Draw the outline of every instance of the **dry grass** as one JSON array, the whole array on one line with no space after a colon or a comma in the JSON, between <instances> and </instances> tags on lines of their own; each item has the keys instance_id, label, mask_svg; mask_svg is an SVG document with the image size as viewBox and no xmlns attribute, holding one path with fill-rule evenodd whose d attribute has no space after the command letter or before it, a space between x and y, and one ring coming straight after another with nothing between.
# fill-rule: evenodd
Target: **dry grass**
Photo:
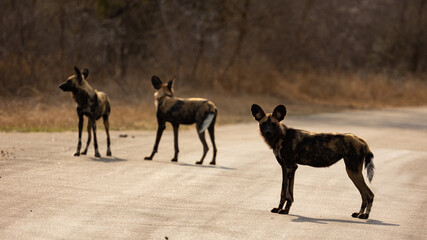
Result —
<instances>
[{"instance_id":1,"label":"dry grass","mask_svg":"<svg viewBox=\"0 0 427 240\"><path fill-rule=\"evenodd\" d=\"M326 104L332 104L337 106L361 108L384 107L391 107L417 105L423 105L427 103L427 82L421 79L408 76L396 78L392 78L377 74L373 75L335 74L294 74L289 78L294 80L290 84L282 83L281 87L289 87L296 98L312 102Z\"/></svg>"},{"instance_id":2,"label":"dry grass","mask_svg":"<svg viewBox=\"0 0 427 240\"><path fill-rule=\"evenodd\" d=\"M5 131L58 131L77 130L77 123L78 121L74 103L72 99L68 98L64 101L57 100L51 103L44 101L38 101L34 99L3 101L2 108L0 111L0 130ZM154 129L155 125L155 120L152 116L153 108L153 104L149 105L143 101L141 104L134 104L130 105L122 104L114 104L110 118L110 127L115 130L130 129ZM102 121L98 121L98 126L103 129Z\"/></svg>"},{"instance_id":3,"label":"dry grass","mask_svg":"<svg viewBox=\"0 0 427 240\"><path fill-rule=\"evenodd\" d=\"M278 104L286 104L289 115L296 115L347 109L360 109L402 106L414 106L427 104L427 82L416 78L407 77L395 78L388 78L383 75L329 74L299 73L290 73L280 76L269 73L269 76L256 76L256 80L235 81L233 86L239 85L233 88L215 87L211 89L198 89L183 84L176 88L176 95L180 97L203 97L212 100L219 109L218 124L225 124L252 121L250 110L251 104L256 103L264 107L269 112ZM75 104L69 95L59 92L46 96L40 95L27 98L10 98L0 100L0 131L56 131L77 130L77 118L75 110ZM112 111L110 121L111 128L116 130L135 129L156 129L155 111L153 101L153 90L150 85L144 84L142 93L129 96L111 95ZM108 93L115 93L113 89L106 87ZM263 81L257 79L269 79Z\"/></svg>"}]
</instances>

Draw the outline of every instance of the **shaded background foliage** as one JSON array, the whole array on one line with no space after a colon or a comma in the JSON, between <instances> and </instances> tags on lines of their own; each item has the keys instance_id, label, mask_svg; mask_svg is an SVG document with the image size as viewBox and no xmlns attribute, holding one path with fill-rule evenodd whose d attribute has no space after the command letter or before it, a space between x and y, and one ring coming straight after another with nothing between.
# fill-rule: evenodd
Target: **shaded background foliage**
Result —
<instances>
[{"instance_id":1,"label":"shaded background foliage","mask_svg":"<svg viewBox=\"0 0 427 240\"><path fill-rule=\"evenodd\" d=\"M116 93L135 96L149 86L150 75L157 74L166 79L176 75L180 86L194 85L232 92L243 91L249 93L278 92L271 87L281 81L296 81L285 77L290 73L309 72L319 73L338 72L362 74L381 74L398 78L409 74L422 80L427 70L427 0L326 0L322 1L306 0L269 0L263 1L247 0L106 0L71 1L60 0L1 0L0 5L0 67L0 97L24 96L43 93L58 95L57 85L73 72L73 65L90 68L90 80L97 86L116 88Z\"/></svg>"}]
</instances>

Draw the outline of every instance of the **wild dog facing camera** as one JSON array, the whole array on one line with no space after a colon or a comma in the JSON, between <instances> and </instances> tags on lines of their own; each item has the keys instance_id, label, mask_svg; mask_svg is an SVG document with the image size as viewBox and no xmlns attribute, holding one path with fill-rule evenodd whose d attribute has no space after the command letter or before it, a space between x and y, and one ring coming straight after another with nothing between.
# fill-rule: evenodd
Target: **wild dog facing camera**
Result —
<instances>
[{"instance_id":1,"label":"wild dog facing camera","mask_svg":"<svg viewBox=\"0 0 427 240\"><path fill-rule=\"evenodd\" d=\"M282 121L286 115L287 111L285 105L280 105L275 108L273 112L269 114L265 114L261 107L257 104L253 104L251 108L252 114L259 123L260 132L267 142L272 144L280 136L281 132L281 128L280 121Z\"/></svg>"},{"instance_id":2,"label":"wild dog facing camera","mask_svg":"<svg viewBox=\"0 0 427 240\"><path fill-rule=\"evenodd\" d=\"M315 167L329 167L344 158L347 174L361 194L362 200L362 204L359 211L352 214L353 217L364 219L368 218L371 210L374 197L373 193L366 184L362 174L363 164L367 170L368 181L372 180L374 173L373 154L365 140L353 134L325 133L315 133L298 129L289 128L281 122L285 117L287 112L285 106L279 105L274 109L273 113L266 114L259 105L253 104L251 108L252 114L259 124L259 130L264 140L273 151L277 161L280 165L282 169L282 186L280 202L278 207L271 210L272 213L288 214L291 206L294 200L293 195L294 178L297 167L297 164Z\"/></svg>"}]
</instances>

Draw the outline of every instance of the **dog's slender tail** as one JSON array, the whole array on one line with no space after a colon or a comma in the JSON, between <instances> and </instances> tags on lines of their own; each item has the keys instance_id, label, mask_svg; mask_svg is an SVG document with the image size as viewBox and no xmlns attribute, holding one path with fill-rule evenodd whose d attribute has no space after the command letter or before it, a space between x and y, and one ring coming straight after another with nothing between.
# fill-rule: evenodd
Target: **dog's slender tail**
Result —
<instances>
[{"instance_id":1,"label":"dog's slender tail","mask_svg":"<svg viewBox=\"0 0 427 240\"><path fill-rule=\"evenodd\" d=\"M201 133L205 131L211 124L213 119L214 119L215 115L215 113L208 113L199 130L199 133Z\"/></svg>"},{"instance_id":2,"label":"dog's slender tail","mask_svg":"<svg viewBox=\"0 0 427 240\"><path fill-rule=\"evenodd\" d=\"M374 174L374 168L375 168L372 158L373 160L374 155L373 154L370 150L368 146L366 145L365 162L365 167L367 170L367 175L369 182L371 182L373 178Z\"/></svg>"}]
</instances>

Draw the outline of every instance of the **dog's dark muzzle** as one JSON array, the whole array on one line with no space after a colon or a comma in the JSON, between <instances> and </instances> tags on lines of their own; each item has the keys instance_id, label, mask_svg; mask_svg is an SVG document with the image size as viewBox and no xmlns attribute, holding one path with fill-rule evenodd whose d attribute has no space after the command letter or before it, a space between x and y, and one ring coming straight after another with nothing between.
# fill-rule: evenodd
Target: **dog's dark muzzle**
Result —
<instances>
[{"instance_id":1,"label":"dog's dark muzzle","mask_svg":"<svg viewBox=\"0 0 427 240\"><path fill-rule=\"evenodd\" d=\"M66 91L70 91L70 87L68 86L67 86L66 82L65 84L61 84L59 87L61 90Z\"/></svg>"},{"instance_id":2,"label":"dog's dark muzzle","mask_svg":"<svg viewBox=\"0 0 427 240\"><path fill-rule=\"evenodd\" d=\"M266 137L270 137L272 134L273 133L269 130L265 131L264 132L264 136Z\"/></svg>"}]
</instances>

